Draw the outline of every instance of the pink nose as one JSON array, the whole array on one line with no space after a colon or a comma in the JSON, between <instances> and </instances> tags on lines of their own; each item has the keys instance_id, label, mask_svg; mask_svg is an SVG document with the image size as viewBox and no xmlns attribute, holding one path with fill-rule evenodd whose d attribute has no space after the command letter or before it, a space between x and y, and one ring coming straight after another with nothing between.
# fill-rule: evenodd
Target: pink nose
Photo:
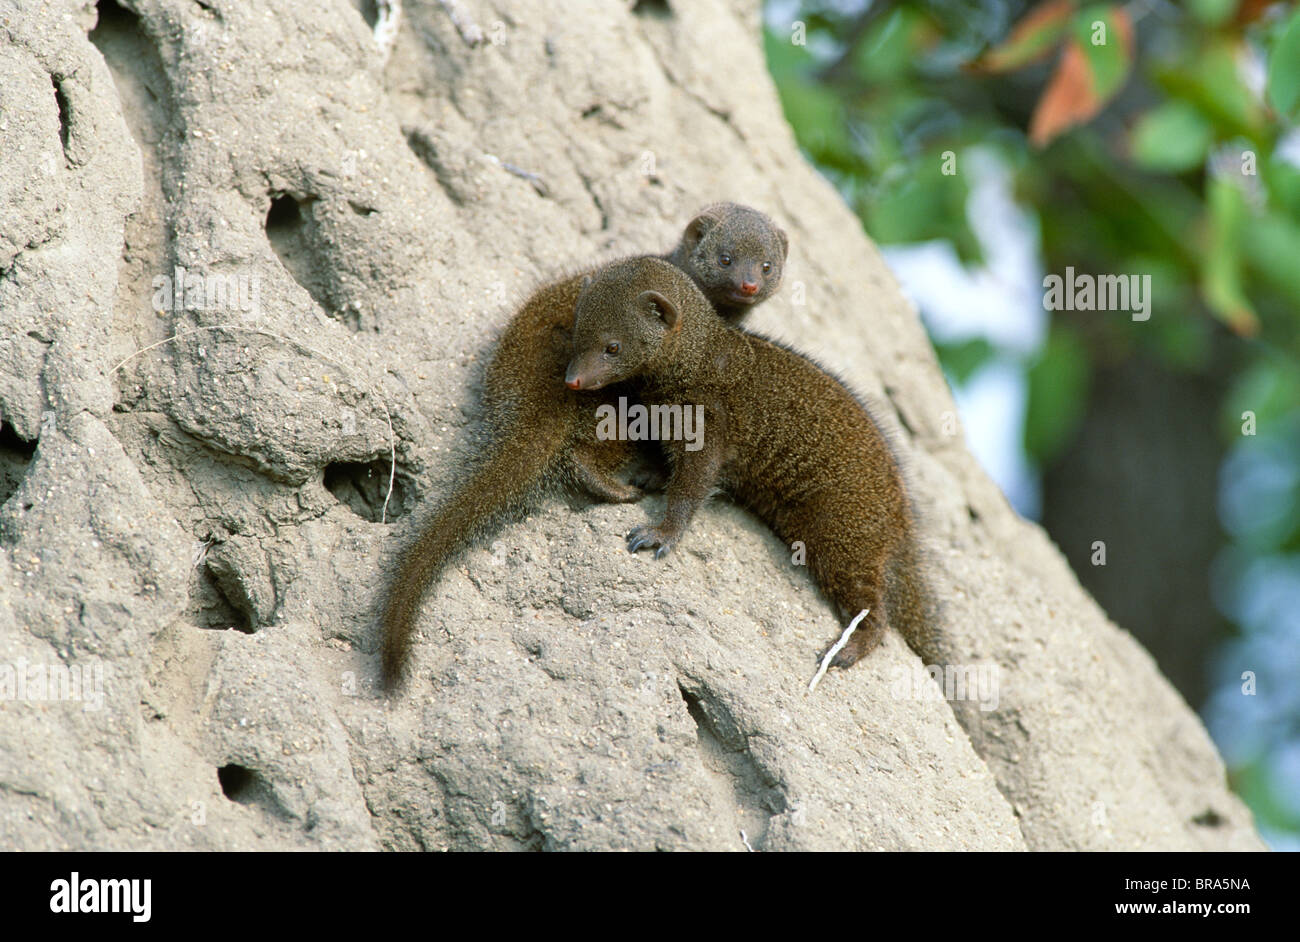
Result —
<instances>
[{"instance_id":1,"label":"pink nose","mask_svg":"<svg viewBox=\"0 0 1300 942\"><path fill-rule=\"evenodd\" d=\"M758 284L755 282L746 281L741 284L740 289L743 294L750 295L757 293L758 289Z\"/></svg>"},{"instance_id":2,"label":"pink nose","mask_svg":"<svg viewBox=\"0 0 1300 942\"><path fill-rule=\"evenodd\" d=\"M576 377L571 379L567 379L565 382L566 387L573 390L579 390L581 387L581 379Z\"/></svg>"}]
</instances>

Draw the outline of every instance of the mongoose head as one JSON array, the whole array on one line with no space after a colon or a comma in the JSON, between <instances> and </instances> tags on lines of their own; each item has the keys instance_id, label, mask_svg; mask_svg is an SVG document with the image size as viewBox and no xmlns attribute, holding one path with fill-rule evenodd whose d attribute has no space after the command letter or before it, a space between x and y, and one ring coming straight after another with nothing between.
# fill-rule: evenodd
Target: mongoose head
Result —
<instances>
[{"instance_id":1,"label":"mongoose head","mask_svg":"<svg viewBox=\"0 0 1300 942\"><path fill-rule=\"evenodd\" d=\"M590 391L637 376L650 366L669 338L681 332L683 305L691 303L692 295L701 306L706 302L690 279L675 266L656 257L641 257L614 263L587 277L576 305L573 338L573 352L564 380L569 389Z\"/></svg>"},{"instance_id":2,"label":"mongoose head","mask_svg":"<svg viewBox=\"0 0 1300 942\"><path fill-rule=\"evenodd\" d=\"M779 288L788 251L787 235L766 215L749 207L732 203L718 203L705 208L686 227L677 254L708 299L717 307L748 307L766 300Z\"/></svg>"}]
</instances>

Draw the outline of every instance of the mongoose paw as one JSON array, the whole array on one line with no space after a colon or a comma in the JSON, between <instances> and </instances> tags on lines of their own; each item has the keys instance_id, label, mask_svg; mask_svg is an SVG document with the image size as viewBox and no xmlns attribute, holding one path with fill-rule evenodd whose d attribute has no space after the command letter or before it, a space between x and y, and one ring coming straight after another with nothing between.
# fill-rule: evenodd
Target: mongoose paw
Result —
<instances>
[{"instance_id":1,"label":"mongoose paw","mask_svg":"<svg viewBox=\"0 0 1300 942\"><path fill-rule=\"evenodd\" d=\"M627 544L629 552L635 553L644 548L657 547L655 554L656 559L662 559L677 541L677 537L666 533L661 527L647 526L639 526L627 535Z\"/></svg>"},{"instance_id":2,"label":"mongoose paw","mask_svg":"<svg viewBox=\"0 0 1300 942\"><path fill-rule=\"evenodd\" d=\"M829 666L840 669L845 669L850 667L854 664L862 657L864 652L851 642L847 646L835 655Z\"/></svg>"},{"instance_id":3,"label":"mongoose paw","mask_svg":"<svg viewBox=\"0 0 1300 942\"><path fill-rule=\"evenodd\" d=\"M620 485L616 488L611 488L607 494L598 496L604 496L609 502L620 503L632 503L640 501L647 494L641 487L633 484Z\"/></svg>"},{"instance_id":4,"label":"mongoose paw","mask_svg":"<svg viewBox=\"0 0 1300 942\"><path fill-rule=\"evenodd\" d=\"M630 484L646 493L656 493L661 492L666 488L668 477L662 470L652 467L645 467L638 470L630 476Z\"/></svg>"},{"instance_id":5,"label":"mongoose paw","mask_svg":"<svg viewBox=\"0 0 1300 942\"><path fill-rule=\"evenodd\" d=\"M841 669L849 668L873 650L880 641L880 630L871 621L861 625L849 639L847 643L834 657L829 666Z\"/></svg>"}]
</instances>

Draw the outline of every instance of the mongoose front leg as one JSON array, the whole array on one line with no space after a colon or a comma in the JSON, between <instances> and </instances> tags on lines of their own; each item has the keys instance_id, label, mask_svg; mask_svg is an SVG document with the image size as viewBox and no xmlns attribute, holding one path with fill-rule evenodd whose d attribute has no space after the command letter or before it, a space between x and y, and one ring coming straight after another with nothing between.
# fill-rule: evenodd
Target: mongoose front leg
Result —
<instances>
[{"instance_id":1,"label":"mongoose front leg","mask_svg":"<svg viewBox=\"0 0 1300 942\"><path fill-rule=\"evenodd\" d=\"M655 559L662 558L679 541L698 509L715 489L724 458L726 436L720 430L701 436L698 450L688 450L682 442L670 442L673 466L666 493L667 504L665 514L658 524L637 527L627 535L628 550L633 553L643 548L656 548ZM717 423L714 411L708 417Z\"/></svg>"}]
</instances>

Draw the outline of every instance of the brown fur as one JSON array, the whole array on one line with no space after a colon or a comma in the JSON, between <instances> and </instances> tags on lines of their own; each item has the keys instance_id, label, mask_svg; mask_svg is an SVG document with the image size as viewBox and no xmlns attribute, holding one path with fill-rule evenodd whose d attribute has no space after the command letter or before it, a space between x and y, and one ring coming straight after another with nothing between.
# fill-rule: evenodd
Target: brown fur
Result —
<instances>
[{"instance_id":1,"label":"brown fur","mask_svg":"<svg viewBox=\"0 0 1300 942\"><path fill-rule=\"evenodd\" d=\"M565 367L572 354L571 336L576 301L590 272L568 276L537 290L514 316L499 341L484 381L490 442L462 483L421 527L415 541L403 552L389 586L382 618L382 673L386 689L396 689L407 664L422 597L453 554L544 494L563 487L581 490L601 501L633 501L642 496L642 489L614 477L638 452L631 442L597 440L596 407L614 396L589 394L565 388ZM764 214L735 204L715 204L701 211L688 225L678 246L667 256L681 261L692 275L698 271L707 296L719 300L733 323L777 289L785 260L787 238ZM657 476L653 465L643 468L634 482L652 484ZM740 299L736 286L746 280L759 286L754 294ZM729 267L710 263L724 252L731 258ZM771 271L762 273L763 261L771 262Z\"/></svg>"},{"instance_id":2,"label":"brown fur","mask_svg":"<svg viewBox=\"0 0 1300 942\"><path fill-rule=\"evenodd\" d=\"M655 548L660 557L681 539L697 510L718 487L762 518L786 544L802 540L813 577L846 621L865 608L870 612L833 663L846 668L876 646L891 621L921 654L928 650L932 608L919 574L914 520L898 464L876 422L843 384L802 355L759 336L723 327L694 283L675 268L657 259L630 259L604 267L583 291L577 307L569 375L593 391L628 380L640 381L643 403L704 407L702 448L690 452L683 440L665 443L672 466L665 513L658 524L636 528L628 537L628 549ZM610 355L610 343L618 343L618 355Z\"/></svg>"},{"instance_id":3,"label":"brown fur","mask_svg":"<svg viewBox=\"0 0 1300 942\"><path fill-rule=\"evenodd\" d=\"M663 258L691 276L717 312L729 326L736 326L757 305L775 293L781 281L788 249L787 236L766 215L750 207L726 202L707 206L688 225L678 246ZM746 294L747 283L753 293Z\"/></svg>"}]
</instances>

